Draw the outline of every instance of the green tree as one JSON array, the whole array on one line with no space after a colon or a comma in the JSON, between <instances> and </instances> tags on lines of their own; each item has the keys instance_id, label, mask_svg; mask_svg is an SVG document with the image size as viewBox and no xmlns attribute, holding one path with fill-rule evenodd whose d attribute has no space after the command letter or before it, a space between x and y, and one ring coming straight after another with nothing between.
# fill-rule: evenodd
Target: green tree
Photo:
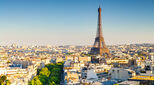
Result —
<instances>
[{"instance_id":1,"label":"green tree","mask_svg":"<svg viewBox=\"0 0 154 85\"><path fill-rule=\"evenodd\" d=\"M48 77L49 77L50 73L50 72L46 66L44 69L43 67L39 74L40 75L44 75Z\"/></svg>"},{"instance_id":2,"label":"green tree","mask_svg":"<svg viewBox=\"0 0 154 85\"><path fill-rule=\"evenodd\" d=\"M55 76L52 76L51 78L50 76L50 80L54 81L56 84L59 84L60 82L59 78Z\"/></svg>"},{"instance_id":3,"label":"green tree","mask_svg":"<svg viewBox=\"0 0 154 85\"><path fill-rule=\"evenodd\" d=\"M48 84L50 85L55 85L57 84L53 81Z\"/></svg>"},{"instance_id":4,"label":"green tree","mask_svg":"<svg viewBox=\"0 0 154 85\"><path fill-rule=\"evenodd\" d=\"M4 74L1 78L2 81L4 82L7 78Z\"/></svg>"},{"instance_id":5,"label":"green tree","mask_svg":"<svg viewBox=\"0 0 154 85\"><path fill-rule=\"evenodd\" d=\"M52 63L45 66L49 69L47 70L50 70L51 71L54 67L55 64Z\"/></svg>"},{"instance_id":6,"label":"green tree","mask_svg":"<svg viewBox=\"0 0 154 85\"><path fill-rule=\"evenodd\" d=\"M58 73L62 70L59 68L53 68L52 71L54 73Z\"/></svg>"},{"instance_id":7,"label":"green tree","mask_svg":"<svg viewBox=\"0 0 154 85\"><path fill-rule=\"evenodd\" d=\"M0 85L5 85L7 77L5 76L7 75L4 75L0 77Z\"/></svg>"},{"instance_id":8,"label":"green tree","mask_svg":"<svg viewBox=\"0 0 154 85\"><path fill-rule=\"evenodd\" d=\"M6 85L10 85L12 83L8 80L6 80Z\"/></svg>"},{"instance_id":9,"label":"green tree","mask_svg":"<svg viewBox=\"0 0 154 85\"><path fill-rule=\"evenodd\" d=\"M54 63L48 64L43 68L39 71L38 71L39 73L37 74L39 75L35 77L30 81L29 85L59 85L60 84L61 74L63 70L62 71L63 67L63 63L65 62L59 62L61 63L52 64Z\"/></svg>"},{"instance_id":10,"label":"green tree","mask_svg":"<svg viewBox=\"0 0 154 85\"><path fill-rule=\"evenodd\" d=\"M48 82L46 82L48 79L48 77L44 75L39 75L39 80L44 84Z\"/></svg>"},{"instance_id":11,"label":"green tree","mask_svg":"<svg viewBox=\"0 0 154 85\"><path fill-rule=\"evenodd\" d=\"M31 80L30 85L42 85L42 83L39 79L38 76L36 76Z\"/></svg>"}]
</instances>

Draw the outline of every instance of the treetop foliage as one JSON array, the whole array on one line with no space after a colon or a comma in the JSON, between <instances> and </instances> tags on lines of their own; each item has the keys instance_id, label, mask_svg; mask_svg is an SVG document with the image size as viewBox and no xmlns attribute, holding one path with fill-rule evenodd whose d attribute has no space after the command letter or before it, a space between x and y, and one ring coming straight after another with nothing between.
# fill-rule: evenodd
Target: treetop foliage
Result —
<instances>
[{"instance_id":1,"label":"treetop foliage","mask_svg":"<svg viewBox=\"0 0 154 85\"><path fill-rule=\"evenodd\" d=\"M60 62L58 63L54 63L56 64L52 63L48 64L43 68L41 70L37 70L39 71L38 75L33 78L29 83L29 85L59 85L60 84L61 76L63 72L63 63L65 62Z\"/></svg>"}]
</instances>

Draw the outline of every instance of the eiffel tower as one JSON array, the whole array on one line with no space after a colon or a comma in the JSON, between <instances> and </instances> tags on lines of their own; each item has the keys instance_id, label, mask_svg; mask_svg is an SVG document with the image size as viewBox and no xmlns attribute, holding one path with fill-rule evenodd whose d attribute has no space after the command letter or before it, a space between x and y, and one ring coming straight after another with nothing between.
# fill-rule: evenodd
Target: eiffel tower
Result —
<instances>
[{"instance_id":1,"label":"eiffel tower","mask_svg":"<svg viewBox=\"0 0 154 85\"><path fill-rule=\"evenodd\" d=\"M109 55L109 50L106 46L102 32L102 27L101 14L101 9L99 5L98 12L98 27L96 36L94 44L92 48L91 49L90 54L98 55L103 56L101 55L105 54Z\"/></svg>"}]
</instances>

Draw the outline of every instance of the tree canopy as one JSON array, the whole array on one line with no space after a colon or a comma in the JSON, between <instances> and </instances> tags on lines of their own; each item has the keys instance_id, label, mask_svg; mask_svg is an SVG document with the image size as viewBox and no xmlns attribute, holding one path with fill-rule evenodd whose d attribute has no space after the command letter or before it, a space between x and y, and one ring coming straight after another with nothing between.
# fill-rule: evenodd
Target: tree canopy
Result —
<instances>
[{"instance_id":1,"label":"tree canopy","mask_svg":"<svg viewBox=\"0 0 154 85\"><path fill-rule=\"evenodd\" d=\"M11 83L8 79L7 81L7 76L6 75L2 75L1 77L0 75L0 85L10 85Z\"/></svg>"},{"instance_id":2,"label":"tree canopy","mask_svg":"<svg viewBox=\"0 0 154 85\"><path fill-rule=\"evenodd\" d=\"M38 70L38 75L32 79L29 83L29 85L59 85L60 84L61 76L63 72L63 62L58 62L60 63L54 63L56 64L52 63L48 64L43 68L40 70Z\"/></svg>"}]
</instances>

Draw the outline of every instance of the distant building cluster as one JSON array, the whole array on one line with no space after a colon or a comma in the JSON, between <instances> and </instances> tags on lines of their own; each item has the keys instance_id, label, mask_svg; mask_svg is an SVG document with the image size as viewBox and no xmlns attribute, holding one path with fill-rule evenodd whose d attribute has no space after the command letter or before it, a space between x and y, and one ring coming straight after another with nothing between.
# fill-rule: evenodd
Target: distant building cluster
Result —
<instances>
[{"instance_id":1,"label":"distant building cluster","mask_svg":"<svg viewBox=\"0 0 154 85\"><path fill-rule=\"evenodd\" d=\"M49 51L48 52L49 48L41 47L32 47L20 46L12 45L10 46L0 46L0 75L6 75L8 80L10 80L11 84L12 85L28 85L28 81L32 79L37 73L37 69L39 69L43 68L45 64L47 64L51 62L52 55Z\"/></svg>"},{"instance_id":2,"label":"distant building cluster","mask_svg":"<svg viewBox=\"0 0 154 85\"><path fill-rule=\"evenodd\" d=\"M90 46L57 46L53 47L49 46L19 46L15 45L7 46L0 46L0 75L6 75L8 80L10 80L11 84L12 85L28 85L28 81L30 81L33 77L37 75L37 70L42 68L47 64L51 63L55 63L64 61L64 66L63 71L64 71L61 82L62 85L79 85L83 84L90 85L111 85L115 84L124 85L134 85L145 84L152 85L154 82L154 45L150 44L133 44L129 45L114 45L108 46L109 49L112 56L110 57L105 58L104 56L96 55L90 55L89 52L91 48ZM102 57L103 61L98 63L92 62L93 57L98 58Z\"/></svg>"},{"instance_id":3,"label":"distant building cluster","mask_svg":"<svg viewBox=\"0 0 154 85\"><path fill-rule=\"evenodd\" d=\"M107 58L103 58L105 56L96 55L92 55L84 54L82 52L76 53L74 53L70 55L66 55L63 59L65 61L64 66L64 85L112 85L116 84L121 85L139 85L143 84L152 85L154 84L154 61L153 56L154 58L154 52L150 51L153 49L154 49L154 45L150 44L133 44L129 45L116 45L108 46L109 50L110 49L112 56ZM105 62L93 63L92 60L92 56L99 57L97 58L101 57L104 59Z\"/></svg>"}]
</instances>

